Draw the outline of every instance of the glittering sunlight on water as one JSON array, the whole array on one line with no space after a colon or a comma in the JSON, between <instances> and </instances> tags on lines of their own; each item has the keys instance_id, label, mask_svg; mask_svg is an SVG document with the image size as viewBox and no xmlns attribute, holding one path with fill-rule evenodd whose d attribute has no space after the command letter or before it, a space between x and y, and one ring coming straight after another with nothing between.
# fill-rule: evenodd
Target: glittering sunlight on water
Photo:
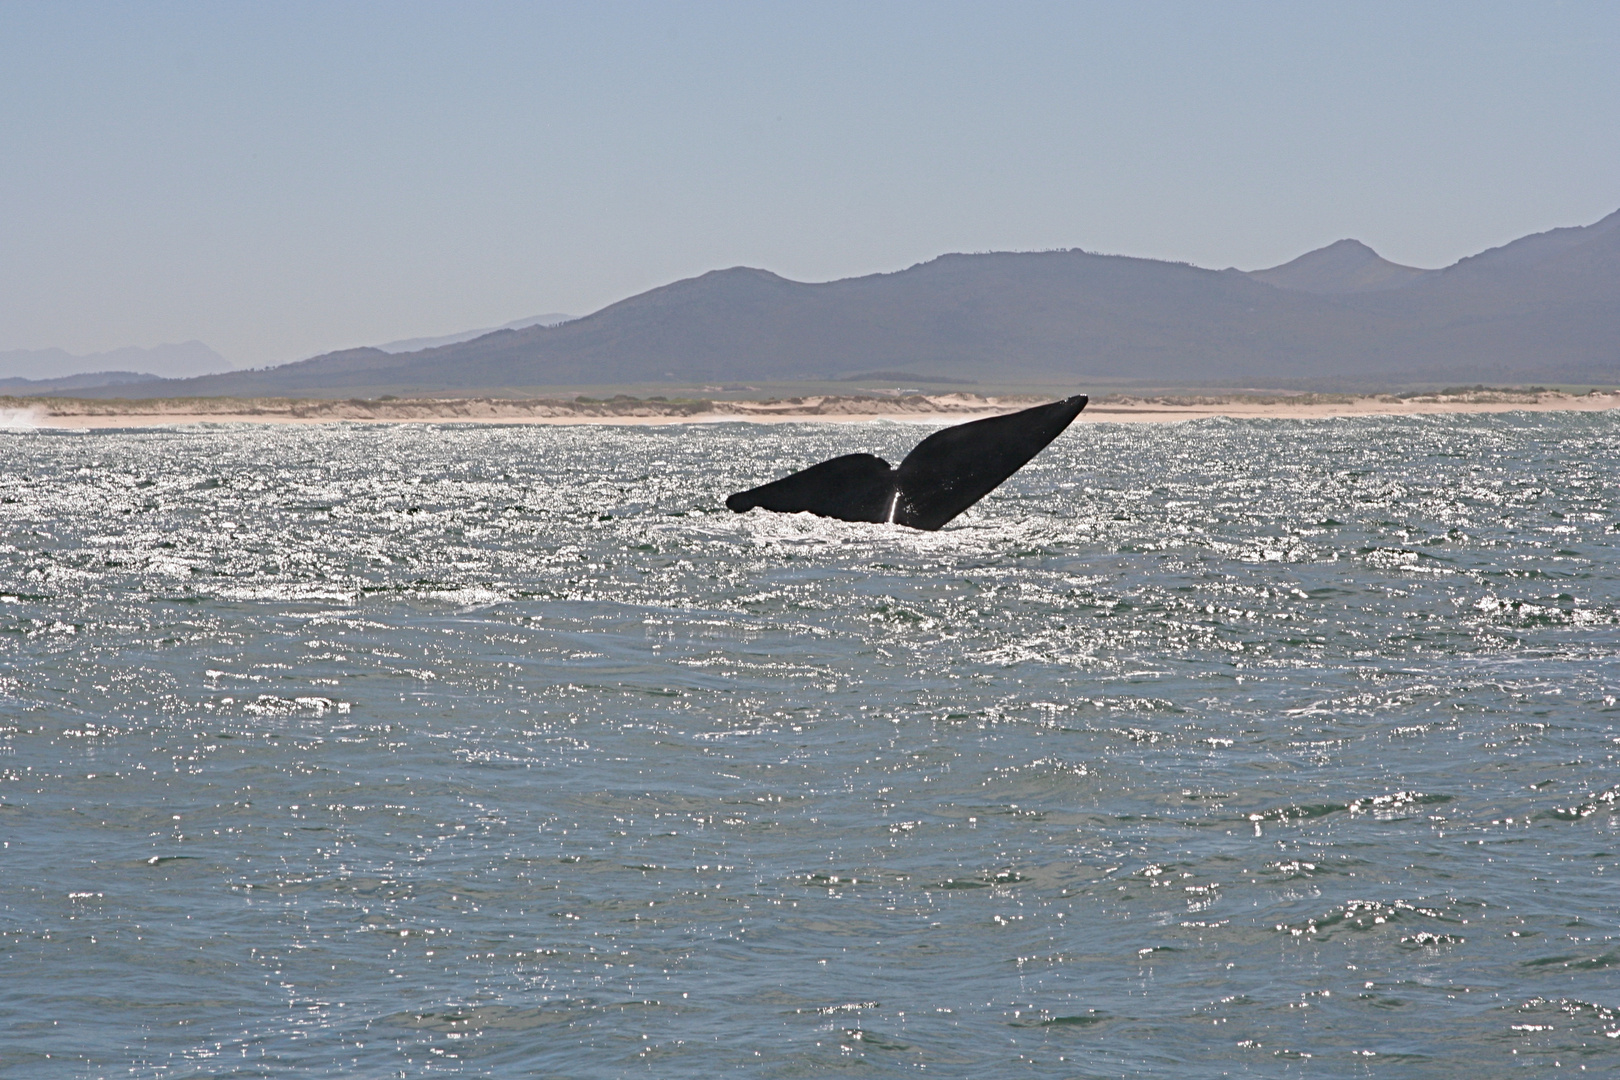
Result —
<instances>
[{"instance_id":1,"label":"glittering sunlight on water","mask_svg":"<svg viewBox=\"0 0 1620 1080\"><path fill-rule=\"evenodd\" d=\"M844 1070L955 1076L1498 1076L1620 1069L1620 793L1620 416L1548 415L1077 426L991 497L938 534L720 508L725 494L841 452L870 448L899 461L915 427L715 425L640 429L422 426L212 427L132 432L0 431L0 1075L11 1076L804 1076Z\"/></svg>"}]
</instances>

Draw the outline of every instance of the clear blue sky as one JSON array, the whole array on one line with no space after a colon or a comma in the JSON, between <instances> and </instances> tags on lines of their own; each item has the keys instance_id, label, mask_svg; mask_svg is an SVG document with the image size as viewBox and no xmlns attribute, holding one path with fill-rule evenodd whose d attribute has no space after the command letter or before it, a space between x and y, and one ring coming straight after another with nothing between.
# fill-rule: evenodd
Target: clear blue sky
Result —
<instances>
[{"instance_id":1,"label":"clear blue sky","mask_svg":"<svg viewBox=\"0 0 1620 1080\"><path fill-rule=\"evenodd\" d=\"M811 281L898 269L944 252L1069 247L1255 269L1350 235L1400 262L1434 267L1532 231L1593 221L1620 206L1620 3L1369 3L675 3L73 3L0 0L0 350L59 346L77 352L200 338L240 365L280 363L334 348L485 326L547 311L585 313L657 284L740 263Z\"/></svg>"}]
</instances>

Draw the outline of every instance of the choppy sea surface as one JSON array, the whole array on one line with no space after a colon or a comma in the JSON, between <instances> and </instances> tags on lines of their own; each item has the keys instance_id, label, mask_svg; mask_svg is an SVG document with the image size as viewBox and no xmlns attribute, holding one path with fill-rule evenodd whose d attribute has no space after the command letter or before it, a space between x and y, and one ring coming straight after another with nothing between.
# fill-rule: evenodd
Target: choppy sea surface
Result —
<instances>
[{"instance_id":1,"label":"choppy sea surface","mask_svg":"<svg viewBox=\"0 0 1620 1080\"><path fill-rule=\"evenodd\" d=\"M897 461L925 429L896 424L678 427L232 426L101 432L0 431L0 1075L8 1077L513 1076L1539 1076L1620 1068L1620 415L1564 414L1077 425L996 493L939 533L722 509L724 495L838 453L871 449Z\"/></svg>"}]
</instances>

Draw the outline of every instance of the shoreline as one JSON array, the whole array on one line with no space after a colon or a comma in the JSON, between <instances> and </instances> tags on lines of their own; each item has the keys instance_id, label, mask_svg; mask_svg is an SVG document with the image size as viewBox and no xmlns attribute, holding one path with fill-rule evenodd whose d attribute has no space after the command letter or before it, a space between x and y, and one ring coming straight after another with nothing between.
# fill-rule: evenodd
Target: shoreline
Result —
<instances>
[{"instance_id":1,"label":"shoreline","mask_svg":"<svg viewBox=\"0 0 1620 1080\"><path fill-rule=\"evenodd\" d=\"M967 420L1015 411L1056 397L951 393L895 396L823 395L753 401L636 399L623 395L609 399L424 398L420 399L143 399L0 398L0 429L107 429L233 423L300 425L336 423L475 423L561 425L661 425L691 423L868 423L881 421L923 423L942 419ZM1604 411L1620 408L1620 391L1574 395L1557 391L1480 389L1436 394L1288 395L1222 394L1152 397L1106 395L1095 398L1076 422L1162 423L1214 417L1292 419L1505 412Z\"/></svg>"}]
</instances>

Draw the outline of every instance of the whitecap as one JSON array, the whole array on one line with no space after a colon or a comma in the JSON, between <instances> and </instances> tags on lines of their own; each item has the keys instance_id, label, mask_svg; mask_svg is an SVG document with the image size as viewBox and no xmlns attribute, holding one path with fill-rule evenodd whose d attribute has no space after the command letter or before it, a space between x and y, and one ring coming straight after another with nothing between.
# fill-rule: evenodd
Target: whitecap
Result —
<instances>
[{"instance_id":1,"label":"whitecap","mask_svg":"<svg viewBox=\"0 0 1620 1080\"><path fill-rule=\"evenodd\" d=\"M46 427L46 412L39 406L11 407L0 408L0 430L18 431L35 430Z\"/></svg>"}]
</instances>

